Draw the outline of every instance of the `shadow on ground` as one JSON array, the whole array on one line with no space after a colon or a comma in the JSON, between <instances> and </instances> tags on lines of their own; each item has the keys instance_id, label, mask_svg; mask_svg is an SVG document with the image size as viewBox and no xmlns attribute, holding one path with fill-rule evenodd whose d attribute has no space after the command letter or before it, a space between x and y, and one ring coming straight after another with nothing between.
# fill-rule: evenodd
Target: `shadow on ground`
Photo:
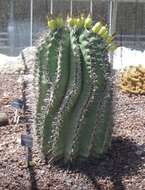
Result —
<instances>
[{"instance_id":1,"label":"shadow on ground","mask_svg":"<svg viewBox=\"0 0 145 190\"><path fill-rule=\"evenodd\" d=\"M125 176L129 176L134 175L136 174L139 168L143 163L143 160L141 160L141 156L137 155L136 152L139 147L137 149L137 144L134 143L127 139L123 139L120 137L116 138L114 138L112 142L112 147L108 154L102 159L98 161L94 160L90 160L86 162L77 163L69 165L63 165L61 162L57 163L57 167L62 168L65 170L69 170L73 172L78 172L82 174L87 176L87 177L93 184L96 190L101 190L106 188L102 188L102 185L97 184L97 178L99 177L102 179L109 178L114 186L111 188L107 188L109 190L124 190L125 188L122 182L122 178Z\"/></svg>"},{"instance_id":2,"label":"shadow on ground","mask_svg":"<svg viewBox=\"0 0 145 190\"><path fill-rule=\"evenodd\" d=\"M31 185L31 190L38 190L38 188L36 178L36 174L34 170L33 166L29 166L30 179Z\"/></svg>"}]
</instances>

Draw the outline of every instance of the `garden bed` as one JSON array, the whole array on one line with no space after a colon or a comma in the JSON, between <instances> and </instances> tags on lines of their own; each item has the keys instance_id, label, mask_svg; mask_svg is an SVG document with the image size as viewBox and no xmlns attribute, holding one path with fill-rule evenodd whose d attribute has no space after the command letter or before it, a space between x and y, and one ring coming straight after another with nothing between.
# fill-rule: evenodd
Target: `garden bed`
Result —
<instances>
[{"instance_id":1,"label":"garden bed","mask_svg":"<svg viewBox=\"0 0 145 190\"><path fill-rule=\"evenodd\" d=\"M113 97L114 105L114 124L115 124L111 149L107 155L100 161L95 160L91 160L86 163L75 163L75 165L64 166L61 162L55 165L48 164L42 159L40 151L37 145L35 135L34 136L34 145L32 150L33 162L33 166L27 168L26 155L27 151L21 145L20 140L21 134L26 132L25 118L21 117L19 125L15 126L12 122L14 112L10 105L11 101L16 98L22 98L23 90L23 85L19 81L19 74L0 74L0 110L7 112L9 119L9 125L0 127L0 137L1 141L0 146L0 190L27 190L31 189L50 190L124 190L122 189L131 190L143 190L145 187L145 135L144 131L145 127L145 119L144 115L145 105L145 96L137 96L133 95L131 96L122 93L117 86L116 78L114 75L114 99Z\"/></svg>"}]
</instances>

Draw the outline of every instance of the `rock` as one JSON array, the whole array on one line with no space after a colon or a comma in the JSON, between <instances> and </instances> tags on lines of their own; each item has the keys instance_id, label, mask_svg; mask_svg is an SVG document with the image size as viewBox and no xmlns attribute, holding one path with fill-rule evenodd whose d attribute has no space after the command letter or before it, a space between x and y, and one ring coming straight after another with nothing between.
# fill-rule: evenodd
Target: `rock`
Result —
<instances>
[{"instance_id":1,"label":"rock","mask_svg":"<svg viewBox=\"0 0 145 190\"><path fill-rule=\"evenodd\" d=\"M144 58L145 56L145 51L135 50L130 49L132 48L128 48L121 46L122 47L118 47L114 52L113 59L113 69L117 70L121 70L128 67L132 65L132 66L136 66L140 64L140 65L145 66ZM124 56L121 56L122 55Z\"/></svg>"},{"instance_id":2,"label":"rock","mask_svg":"<svg viewBox=\"0 0 145 190\"><path fill-rule=\"evenodd\" d=\"M2 112L0 112L0 126L7 125L8 123L8 117L6 113Z\"/></svg>"},{"instance_id":3,"label":"rock","mask_svg":"<svg viewBox=\"0 0 145 190\"><path fill-rule=\"evenodd\" d=\"M138 150L136 151L136 155L141 156L143 152L144 151Z\"/></svg>"},{"instance_id":4,"label":"rock","mask_svg":"<svg viewBox=\"0 0 145 190\"><path fill-rule=\"evenodd\" d=\"M12 57L1 54L0 55L0 73L3 74L14 74L14 73L16 74L21 73L21 74L23 73L25 68L22 61L21 56L16 57Z\"/></svg>"}]
</instances>

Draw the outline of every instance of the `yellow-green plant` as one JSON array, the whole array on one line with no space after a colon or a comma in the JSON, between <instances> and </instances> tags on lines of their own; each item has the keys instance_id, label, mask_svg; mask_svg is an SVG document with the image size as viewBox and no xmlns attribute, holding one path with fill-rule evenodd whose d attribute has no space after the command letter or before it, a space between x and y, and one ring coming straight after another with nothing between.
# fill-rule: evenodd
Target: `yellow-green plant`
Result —
<instances>
[{"instance_id":1,"label":"yellow-green plant","mask_svg":"<svg viewBox=\"0 0 145 190\"><path fill-rule=\"evenodd\" d=\"M145 67L141 65L137 65L139 66L131 66L123 71L121 75L121 81L120 86L123 92L131 93L136 94L145 94Z\"/></svg>"}]
</instances>

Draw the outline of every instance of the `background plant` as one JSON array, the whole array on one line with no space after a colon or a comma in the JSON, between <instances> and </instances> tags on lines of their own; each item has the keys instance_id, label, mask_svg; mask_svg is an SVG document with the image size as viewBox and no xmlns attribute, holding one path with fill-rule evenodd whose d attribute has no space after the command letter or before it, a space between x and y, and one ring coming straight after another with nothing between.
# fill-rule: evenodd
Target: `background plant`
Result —
<instances>
[{"instance_id":1,"label":"background plant","mask_svg":"<svg viewBox=\"0 0 145 190\"><path fill-rule=\"evenodd\" d=\"M145 67L141 65L137 65L139 66L131 66L123 71L121 77L121 79L120 86L123 92L125 92L135 94L145 94Z\"/></svg>"}]
</instances>

